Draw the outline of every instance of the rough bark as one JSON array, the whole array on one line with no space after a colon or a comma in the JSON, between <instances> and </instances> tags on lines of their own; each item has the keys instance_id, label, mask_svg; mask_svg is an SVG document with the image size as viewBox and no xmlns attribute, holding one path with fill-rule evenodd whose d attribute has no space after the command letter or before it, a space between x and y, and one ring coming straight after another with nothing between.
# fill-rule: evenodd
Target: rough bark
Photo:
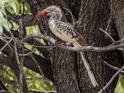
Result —
<instances>
[{"instance_id":1,"label":"rough bark","mask_svg":"<svg viewBox=\"0 0 124 93\"><path fill-rule=\"evenodd\" d=\"M113 18L116 25L117 31L119 35L119 37L121 40L124 36L124 1L122 0L112 0L111 4L112 2L112 6L111 6ZM124 57L124 52L123 54L123 59Z\"/></svg>"},{"instance_id":2,"label":"rough bark","mask_svg":"<svg viewBox=\"0 0 124 93\"><path fill-rule=\"evenodd\" d=\"M111 6L113 18L115 19L115 21L118 33L120 38L123 38L124 34L124 21L123 23L124 19L124 5L123 7L124 1L122 0L112 0L112 8Z\"/></svg>"},{"instance_id":3,"label":"rough bark","mask_svg":"<svg viewBox=\"0 0 124 93\"><path fill-rule=\"evenodd\" d=\"M57 49L54 49L52 53L53 63L52 62L53 69L54 83L56 87L57 91L57 93L80 93L79 86L78 88L78 83L76 77L76 75L74 71L74 67L75 57L74 53L70 52L71 51L66 51L61 49L55 48Z\"/></svg>"}]
</instances>

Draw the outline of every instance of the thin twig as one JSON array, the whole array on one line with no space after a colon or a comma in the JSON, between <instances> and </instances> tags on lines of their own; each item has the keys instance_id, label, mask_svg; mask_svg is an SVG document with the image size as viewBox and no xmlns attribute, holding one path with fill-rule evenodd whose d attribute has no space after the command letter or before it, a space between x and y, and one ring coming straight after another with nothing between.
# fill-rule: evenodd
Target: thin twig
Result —
<instances>
[{"instance_id":1,"label":"thin twig","mask_svg":"<svg viewBox=\"0 0 124 93\"><path fill-rule=\"evenodd\" d=\"M116 42L112 36L107 33L107 31L106 31L108 29L108 26L104 31L102 28L99 28L101 32L102 31L104 34L105 32L105 36L106 35L110 38L113 43ZM118 50L123 51L124 51L124 49L122 48L118 48Z\"/></svg>"},{"instance_id":2,"label":"thin twig","mask_svg":"<svg viewBox=\"0 0 124 93\"><path fill-rule=\"evenodd\" d=\"M104 64L114 70L119 70L119 68L114 66L113 66L105 61L103 61ZM124 74L124 71L123 70L120 72Z\"/></svg>"},{"instance_id":3,"label":"thin twig","mask_svg":"<svg viewBox=\"0 0 124 93\"><path fill-rule=\"evenodd\" d=\"M116 42L112 36L108 34L106 30L104 30L101 28L99 28L100 30L101 31L107 35L111 40L113 43ZM118 48L118 50L123 51L124 51L124 48ZM106 27L106 29L107 29L107 28Z\"/></svg>"},{"instance_id":4,"label":"thin twig","mask_svg":"<svg viewBox=\"0 0 124 93\"><path fill-rule=\"evenodd\" d=\"M25 54L23 54L19 53L18 55L22 57L28 56L32 54L35 50L34 48L32 51Z\"/></svg>"},{"instance_id":5,"label":"thin twig","mask_svg":"<svg viewBox=\"0 0 124 93\"><path fill-rule=\"evenodd\" d=\"M104 30L101 28L98 29L103 32L104 34L105 32L105 36L106 35L113 41L111 42L115 42L114 38L110 35Z\"/></svg>"},{"instance_id":6,"label":"thin twig","mask_svg":"<svg viewBox=\"0 0 124 93\"><path fill-rule=\"evenodd\" d=\"M74 17L71 11L68 9L64 7L63 8L70 13L72 20L72 24L74 25L75 24Z\"/></svg>"},{"instance_id":7,"label":"thin twig","mask_svg":"<svg viewBox=\"0 0 124 93\"><path fill-rule=\"evenodd\" d=\"M6 43L0 50L0 52L4 50L9 44L13 39L12 37L7 43L6 41Z\"/></svg>"},{"instance_id":8,"label":"thin twig","mask_svg":"<svg viewBox=\"0 0 124 93\"><path fill-rule=\"evenodd\" d=\"M47 49L51 48L55 48L55 46L54 45L50 46L45 45L41 46L36 45L32 45L33 47L38 48L47 48Z\"/></svg>"},{"instance_id":9,"label":"thin twig","mask_svg":"<svg viewBox=\"0 0 124 93\"><path fill-rule=\"evenodd\" d=\"M105 91L113 81L120 72L124 69L124 64L111 78L107 84L99 91L97 92L100 93L101 93Z\"/></svg>"},{"instance_id":10,"label":"thin twig","mask_svg":"<svg viewBox=\"0 0 124 93\"><path fill-rule=\"evenodd\" d=\"M42 75L43 79L44 78L46 77L44 75L38 62L32 54L31 53L31 57L37 65L41 75Z\"/></svg>"},{"instance_id":11,"label":"thin twig","mask_svg":"<svg viewBox=\"0 0 124 93\"><path fill-rule=\"evenodd\" d=\"M14 45L15 55L17 62L17 63L19 67L19 73L20 71L19 76L19 84L20 88L19 86L20 90L20 93L23 93L23 68L19 59L17 48L16 44L18 43L14 42Z\"/></svg>"},{"instance_id":12,"label":"thin twig","mask_svg":"<svg viewBox=\"0 0 124 93\"><path fill-rule=\"evenodd\" d=\"M12 52L13 50L13 49L11 45L9 44L11 43L8 43L8 47L9 47ZM9 40L5 40L4 38L2 39L1 40L7 43L8 41ZM11 39L11 38L10 37L10 39ZM12 38L12 40L13 40L13 39Z\"/></svg>"},{"instance_id":13,"label":"thin twig","mask_svg":"<svg viewBox=\"0 0 124 93\"><path fill-rule=\"evenodd\" d=\"M84 15L82 14L83 6L84 1L82 0L81 1L81 5L79 15L80 16L79 19L74 23L80 25Z\"/></svg>"}]
</instances>

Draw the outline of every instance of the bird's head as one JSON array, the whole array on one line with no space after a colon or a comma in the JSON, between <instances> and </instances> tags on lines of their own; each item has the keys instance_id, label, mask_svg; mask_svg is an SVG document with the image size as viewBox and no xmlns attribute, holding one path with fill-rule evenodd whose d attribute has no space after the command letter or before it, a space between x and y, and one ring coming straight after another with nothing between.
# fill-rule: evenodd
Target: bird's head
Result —
<instances>
[{"instance_id":1,"label":"bird's head","mask_svg":"<svg viewBox=\"0 0 124 93\"><path fill-rule=\"evenodd\" d=\"M53 5L51 6L50 6L45 9L48 14L49 15L60 14L61 13L61 9L57 6Z\"/></svg>"},{"instance_id":2,"label":"bird's head","mask_svg":"<svg viewBox=\"0 0 124 93\"><path fill-rule=\"evenodd\" d=\"M49 16L57 14L61 14L61 9L57 6L53 5L51 6L50 6L40 11L39 11L38 15L41 16L41 17L45 15Z\"/></svg>"},{"instance_id":3,"label":"bird's head","mask_svg":"<svg viewBox=\"0 0 124 93\"><path fill-rule=\"evenodd\" d=\"M39 13L36 15L36 19L39 19L43 17L44 15L49 16L55 15L60 17L60 19L62 15L61 10L58 6L54 5L50 5L52 6L49 6L46 8L37 12ZM35 19L35 21L36 21L36 20Z\"/></svg>"}]
</instances>

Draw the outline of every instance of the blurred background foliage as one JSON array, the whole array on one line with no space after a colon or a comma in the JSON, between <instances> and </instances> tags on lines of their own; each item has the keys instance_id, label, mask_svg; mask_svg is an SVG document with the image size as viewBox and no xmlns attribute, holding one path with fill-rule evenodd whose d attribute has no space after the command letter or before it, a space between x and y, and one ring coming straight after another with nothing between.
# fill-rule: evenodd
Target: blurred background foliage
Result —
<instances>
[{"instance_id":1,"label":"blurred background foliage","mask_svg":"<svg viewBox=\"0 0 124 93\"><path fill-rule=\"evenodd\" d=\"M10 12L13 14L18 15L22 10L23 14L31 14L29 6L27 2L25 1L23 4L25 5L22 5L22 3L19 3L18 0L3 0L1 1L0 2L0 10L1 8L0 13L0 38L2 38L1 35L3 31L3 27L7 29L9 31L11 27L11 26L7 20L6 19L6 15L5 8ZM27 82L29 89L30 90L49 91L54 90L54 88L52 82L51 82L45 78L38 74L30 70L31 69L24 68L24 73L26 77ZM8 90L12 93L19 93L17 81L15 76L9 67L5 66L2 66L1 64L0 69L0 79L5 82L4 83ZM39 30L37 26L33 26L29 27L26 27L26 31L28 35L34 33L38 32ZM12 22L13 26L14 26L13 29L16 30L18 29L18 25L16 23ZM32 49L32 47L30 45L26 44L25 45L28 49ZM43 55L39 53L39 52L35 50L35 54L36 53L42 56ZM23 6L25 9L24 10L26 11L23 11Z\"/></svg>"},{"instance_id":2,"label":"blurred background foliage","mask_svg":"<svg viewBox=\"0 0 124 93\"><path fill-rule=\"evenodd\" d=\"M24 68L24 71L27 82L27 84L30 90L45 91L49 91L54 90L52 82L51 82L45 78L38 74L30 70L31 69ZM18 86L17 81L15 76L11 70L12 69L10 69L6 66L2 66L0 70L1 74L0 72L0 77L4 82L4 83L8 90L12 93L19 93L18 90L19 92L18 88L19 90Z\"/></svg>"}]
</instances>

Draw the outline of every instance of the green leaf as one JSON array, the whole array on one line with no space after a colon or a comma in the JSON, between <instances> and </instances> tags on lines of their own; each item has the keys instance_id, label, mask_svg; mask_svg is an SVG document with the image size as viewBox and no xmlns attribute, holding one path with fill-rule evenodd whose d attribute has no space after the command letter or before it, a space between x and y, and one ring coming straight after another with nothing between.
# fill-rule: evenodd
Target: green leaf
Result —
<instances>
[{"instance_id":1,"label":"green leaf","mask_svg":"<svg viewBox=\"0 0 124 93\"><path fill-rule=\"evenodd\" d=\"M20 2L19 4L18 0L3 0L1 4L0 3L0 8L3 10L2 8L6 8L8 10L12 13L18 14L20 10ZM4 11L4 13L5 13L5 12Z\"/></svg>"},{"instance_id":2,"label":"green leaf","mask_svg":"<svg viewBox=\"0 0 124 93\"><path fill-rule=\"evenodd\" d=\"M14 0L14 1L16 5L16 14L18 14L20 10L20 5L18 1L16 0Z\"/></svg>"},{"instance_id":3,"label":"green leaf","mask_svg":"<svg viewBox=\"0 0 124 93\"><path fill-rule=\"evenodd\" d=\"M124 93L124 76L122 75L120 76L115 89L114 93Z\"/></svg>"},{"instance_id":4,"label":"green leaf","mask_svg":"<svg viewBox=\"0 0 124 93\"><path fill-rule=\"evenodd\" d=\"M4 17L2 11L0 11L0 33L4 32L3 31L2 27L3 28L4 26L6 30L9 31L9 27L7 21Z\"/></svg>"},{"instance_id":5,"label":"green leaf","mask_svg":"<svg viewBox=\"0 0 124 93\"><path fill-rule=\"evenodd\" d=\"M30 11L30 7L28 3L29 2L25 2L24 4L25 8L25 14L27 14L32 13Z\"/></svg>"},{"instance_id":6,"label":"green leaf","mask_svg":"<svg viewBox=\"0 0 124 93\"><path fill-rule=\"evenodd\" d=\"M5 10L5 6L3 1L0 5L1 12L5 15L6 15Z\"/></svg>"},{"instance_id":7,"label":"green leaf","mask_svg":"<svg viewBox=\"0 0 124 93\"><path fill-rule=\"evenodd\" d=\"M16 14L16 12L17 9L15 1L17 0L10 0L8 1L10 5L13 9Z\"/></svg>"}]
</instances>

